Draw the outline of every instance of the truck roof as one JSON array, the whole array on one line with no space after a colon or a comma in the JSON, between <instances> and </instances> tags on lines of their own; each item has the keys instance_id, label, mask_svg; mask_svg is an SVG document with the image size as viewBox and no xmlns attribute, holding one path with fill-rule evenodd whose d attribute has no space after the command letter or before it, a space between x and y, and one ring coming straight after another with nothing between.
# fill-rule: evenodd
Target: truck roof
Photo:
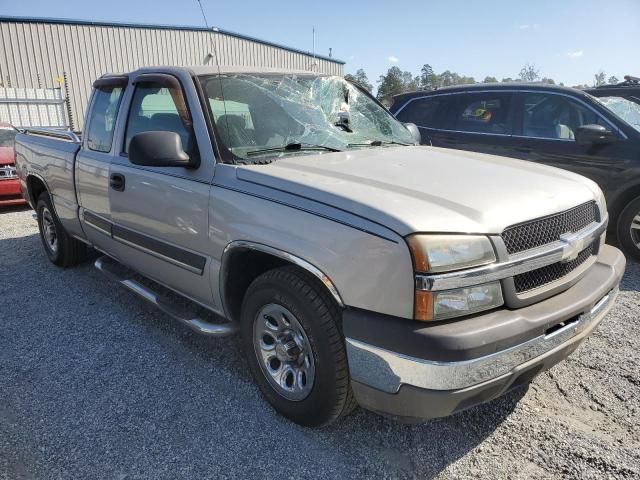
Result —
<instances>
[{"instance_id":1,"label":"truck roof","mask_svg":"<svg viewBox=\"0 0 640 480\"><path fill-rule=\"evenodd\" d=\"M130 74L181 70L186 71L195 76L225 74L283 74L329 76L328 74L316 72L309 70L293 70L276 68L249 66L225 65L219 66L215 65L202 65L178 67L176 66L157 66L145 67L126 73L108 73L100 77L118 76Z\"/></svg>"}]
</instances>

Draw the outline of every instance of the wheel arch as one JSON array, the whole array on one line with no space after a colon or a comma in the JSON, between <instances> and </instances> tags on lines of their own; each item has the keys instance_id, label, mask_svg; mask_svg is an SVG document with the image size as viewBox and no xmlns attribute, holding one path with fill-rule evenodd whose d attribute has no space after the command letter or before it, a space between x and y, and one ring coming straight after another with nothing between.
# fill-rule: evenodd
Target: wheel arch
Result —
<instances>
[{"instance_id":1,"label":"wheel arch","mask_svg":"<svg viewBox=\"0 0 640 480\"><path fill-rule=\"evenodd\" d=\"M232 321L238 321L242 302L247 289L253 280L266 271L286 265L294 265L311 274L322 284L340 307L344 307L344 303L340 294L331 279L317 267L305 260L288 252L263 244L246 241L233 241L226 246L223 252L219 277L220 295L225 316Z\"/></svg>"},{"instance_id":2,"label":"wheel arch","mask_svg":"<svg viewBox=\"0 0 640 480\"><path fill-rule=\"evenodd\" d=\"M28 200L33 209L37 208L36 207L39 196L44 192L48 193L51 199L53 206L53 198L51 198L51 193L45 181L39 176L30 173L27 177L26 181ZM55 211L55 205L54 208Z\"/></svg>"},{"instance_id":3,"label":"wheel arch","mask_svg":"<svg viewBox=\"0 0 640 480\"><path fill-rule=\"evenodd\" d=\"M629 203L635 199L640 197L640 184L636 184L627 187L619 194L615 197L609 207L609 211L612 221L610 226L615 229L620 215L628 203Z\"/></svg>"}]
</instances>

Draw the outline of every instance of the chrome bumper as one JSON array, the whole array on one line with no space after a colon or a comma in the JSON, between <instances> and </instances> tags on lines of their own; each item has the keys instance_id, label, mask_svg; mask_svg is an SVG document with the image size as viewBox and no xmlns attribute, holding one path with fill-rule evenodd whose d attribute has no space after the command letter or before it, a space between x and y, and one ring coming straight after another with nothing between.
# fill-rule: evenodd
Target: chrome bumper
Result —
<instances>
[{"instance_id":1,"label":"chrome bumper","mask_svg":"<svg viewBox=\"0 0 640 480\"><path fill-rule=\"evenodd\" d=\"M619 289L615 287L593 306L591 310L566 323L558 329L502 351L470 360L453 362L444 362L430 361L407 356L358 341L351 338L346 339L347 351L350 373L353 380L388 393L397 393L403 384L430 390L455 390L469 387L510 374L518 366L563 348L568 344L581 341L591 332L609 311L613 305Z\"/></svg>"}]
</instances>

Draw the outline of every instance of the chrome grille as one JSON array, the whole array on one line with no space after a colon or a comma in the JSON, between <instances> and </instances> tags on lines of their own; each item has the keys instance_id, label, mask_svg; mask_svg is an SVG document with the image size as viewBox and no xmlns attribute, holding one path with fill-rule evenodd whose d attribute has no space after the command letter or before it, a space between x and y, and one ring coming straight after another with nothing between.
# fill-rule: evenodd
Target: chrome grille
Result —
<instances>
[{"instance_id":1,"label":"chrome grille","mask_svg":"<svg viewBox=\"0 0 640 480\"><path fill-rule=\"evenodd\" d=\"M587 261L595 252L597 243L593 243L582 251L578 255L575 259L565 263L560 262L514 276L515 289L517 293L523 293L548 284L565 276Z\"/></svg>"},{"instance_id":2,"label":"chrome grille","mask_svg":"<svg viewBox=\"0 0 640 480\"><path fill-rule=\"evenodd\" d=\"M17 178L17 175L15 167L11 165L7 165L5 166L0 166L0 180L5 179L10 179Z\"/></svg>"},{"instance_id":3,"label":"chrome grille","mask_svg":"<svg viewBox=\"0 0 640 480\"><path fill-rule=\"evenodd\" d=\"M593 200L566 211L509 227L502 234L502 238L509 254L512 254L542 246L559 240L561 235L570 232L576 232L584 228L593 222L599 221L599 214L597 204Z\"/></svg>"}]
</instances>

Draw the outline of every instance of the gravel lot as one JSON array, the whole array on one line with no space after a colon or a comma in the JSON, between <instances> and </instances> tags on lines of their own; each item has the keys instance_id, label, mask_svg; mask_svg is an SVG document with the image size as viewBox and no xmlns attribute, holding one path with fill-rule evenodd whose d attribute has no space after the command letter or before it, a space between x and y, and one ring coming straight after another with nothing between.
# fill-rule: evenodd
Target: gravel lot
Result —
<instances>
[{"instance_id":1,"label":"gravel lot","mask_svg":"<svg viewBox=\"0 0 640 480\"><path fill-rule=\"evenodd\" d=\"M0 209L0 479L109 478L350 478L640 478L640 322L640 265L630 261L616 308L570 359L537 378L529 388L449 418L411 426L396 423L360 409L337 425L319 431L301 428L277 415L259 395L234 339L203 339L104 278L90 263L64 271L46 261L31 209Z\"/></svg>"}]
</instances>

